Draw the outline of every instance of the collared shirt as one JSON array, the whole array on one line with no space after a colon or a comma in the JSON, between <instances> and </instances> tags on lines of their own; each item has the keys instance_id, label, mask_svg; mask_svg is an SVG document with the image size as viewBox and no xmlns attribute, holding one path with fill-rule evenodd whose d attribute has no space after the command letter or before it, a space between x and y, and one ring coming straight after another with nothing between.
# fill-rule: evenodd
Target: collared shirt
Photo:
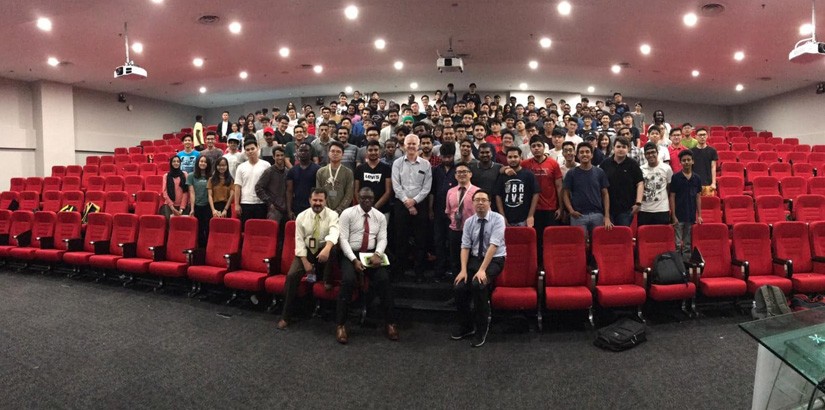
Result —
<instances>
[{"instance_id":1,"label":"collared shirt","mask_svg":"<svg viewBox=\"0 0 825 410\"><path fill-rule=\"evenodd\" d=\"M450 189L447 194L445 213L450 220L449 228L454 231L459 231L456 220L454 215L459 208L460 190L461 186L457 186ZM462 211L463 221L466 221L474 215L475 211L472 202L472 197L479 188L471 184L467 188L462 205Z\"/></svg>"},{"instance_id":2,"label":"collared shirt","mask_svg":"<svg viewBox=\"0 0 825 410\"><path fill-rule=\"evenodd\" d=\"M348 260L352 260L356 258L356 253L360 250L363 238L364 230L364 215L368 214L369 226L368 244L367 249L383 254L387 245L387 222L384 216L380 211L373 207L368 213L364 212L360 205L356 205L346 209L341 213L339 221L339 242L341 249Z\"/></svg>"},{"instance_id":3,"label":"collared shirt","mask_svg":"<svg viewBox=\"0 0 825 410\"><path fill-rule=\"evenodd\" d=\"M445 166L437 166L432 169L433 177L433 185L432 189L433 199L433 208L434 212L442 212L446 204L447 192L458 184L455 175L455 166L451 166L448 170Z\"/></svg>"},{"instance_id":4,"label":"collared shirt","mask_svg":"<svg viewBox=\"0 0 825 410\"><path fill-rule=\"evenodd\" d=\"M482 244L485 254L490 244L498 247L493 257L502 257L506 256L505 234L505 222L503 216L493 211L489 211L484 219L487 221L484 227L484 243ZM478 215L472 215L464 224L461 245L461 249L470 249L471 255L482 258L486 255L478 255L480 223Z\"/></svg>"},{"instance_id":5,"label":"collared shirt","mask_svg":"<svg viewBox=\"0 0 825 410\"><path fill-rule=\"evenodd\" d=\"M315 212L310 208L300 213L296 218L295 229L295 239L296 243L295 252L295 257L307 257L307 249L310 244L310 240L313 236L315 217ZM339 235L339 219L338 215L335 211L325 207L320 214L319 232L320 242L331 242L333 245L338 243ZM322 245L318 242L317 249L321 249Z\"/></svg>"},{"instance_id":6,"label":"collared shirt","mask_svg":"<svg viewBox=\"0 0 825 410\"><path fill-rule=\"evenodd\" d=\"M397 198L402 201L411 198L415 200L416 204L420 203L429 195L432 185L432 172L430 163L419 156L413 161L409 161L405 155L393 162L392 173L392 184Z\"/></svg>"}]
</instances>

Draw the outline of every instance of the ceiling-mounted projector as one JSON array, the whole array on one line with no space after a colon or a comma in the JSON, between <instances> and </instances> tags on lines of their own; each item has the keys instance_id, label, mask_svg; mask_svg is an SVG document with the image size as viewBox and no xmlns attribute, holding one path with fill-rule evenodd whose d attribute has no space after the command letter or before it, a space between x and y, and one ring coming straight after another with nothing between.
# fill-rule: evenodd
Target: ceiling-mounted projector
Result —
<instances>
[{"instance_id":1,"label":"ceiling-mounted projector","mask_svg":"<svg viewBox=\"0 0 825 410\"><path fill-rule=\"evenodd\" d=\"M825 43L824 43L807 40L797 44L789 54L789 61L796 63L811 63L825 55Z\"/></svg>"},{"instance_id":2,"label":"ceiling-mounted projector","mask_svg":"<svg viewBox=\"0 0 825 410\"><path fill-rule=\"evenodd\" d=\"M115 68L114 73L114 79L121 78L133 80L138 80L146 78L148 74L146 70L138 66L130 59L129 52L130 47L128 41L128 30L127 23L124 23L124 32L123 34L125 43L126 57L125 65Z\"/></svg>"},{"instance_id":3,"label":"ceiling-mounted projector","mask_svg":"<svg viewBox=\"0 0 825 410\"><path fill-rule=\"evenodd\" d=\"M439 72L453 72L457 71L463 73L463 69L464 67L462 58L455 57L451 58L437 58L437 68Z\"/></svg>"}]
</instances>

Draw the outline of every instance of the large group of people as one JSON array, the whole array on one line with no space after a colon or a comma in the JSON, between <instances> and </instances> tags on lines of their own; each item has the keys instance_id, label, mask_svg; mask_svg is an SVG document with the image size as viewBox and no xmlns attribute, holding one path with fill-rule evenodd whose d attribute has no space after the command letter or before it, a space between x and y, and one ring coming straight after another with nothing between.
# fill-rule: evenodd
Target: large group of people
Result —
<instances>
[{"instance_id":1,"label":"large group of people","mask_svg":"<svg viewBox=\"0 0 825 410\"><path fill-rule=\"evenodd\" d=\"M540 265L544 227L566 224L581 227L589 234L596 227L633 224L675 224L677 245L684 254L690 254L691 225L701 222L700 196L714 194L717 152L707 144L708 130L666 123L662 110L655 111L649 124L639 102L631 109L619 93L592 106L586 97L573 105L547 97L541 105L531 95L525 103L477 93L474 83L460 98L451 83L445 92L410 97L401 104L355 91L351 99L344 93L316 113L311 106L265 109L230 121L230 113L224 111L215 131L206 131L199 115L192 134L183 138L184 150L170 160L170 170L165 176L163 214L198 217L201 243L206 242L210 218L230 217L233 210L244 223L250 219L273 219L283 228L287 220L295 220L295 258L287 275L285 302L278 329L287 329L292 322L294 303L302 277L332 286L330 265L339 264L342 277L336 315L336 341L347 343L346 320L352 295L366 275L382 300L388 338L399 340L390 286L410 269L419 283L425 281L425 270L433 270L434 280L452 282L460 321L452 337L457 340L472 336L472 346L484 345L490 323L490 292L507 256L504 231L509 226L533 227L537 232ZM215 142L227 142L226 152L215 147Z\"/></svg>"}]
</instances>

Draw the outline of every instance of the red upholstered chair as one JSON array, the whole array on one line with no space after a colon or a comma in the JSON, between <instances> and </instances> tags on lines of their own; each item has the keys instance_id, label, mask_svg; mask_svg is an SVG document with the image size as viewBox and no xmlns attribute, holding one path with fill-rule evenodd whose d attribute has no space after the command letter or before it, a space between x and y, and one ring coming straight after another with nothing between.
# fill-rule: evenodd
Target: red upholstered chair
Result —
<instances>
[{"instance_id":1,"label":"red upholstered chair","mask_svg":"<svg viewBox=\"0 0 825 410\"><path fill-rule=\"evenodd\" d=\"M778 222L786 221L789 214L783 198L781 196L771 195L765 195L756 199L756 220L761 223L772 225Z\"/></svg>"},{"instance_id":2,"label":"red upholstered chair","mask_svg":"<svg viewBox=\"0 0 825 410\"><path fill-rule=\"evenodd\" d=\"M43 179L42 192L55 191L60 191L61 187L61 177L45 177Z\"/></svg>"},{"instance_id":3,"label":"red upholstered chair","mask_svg":"<svg viewBox=\"0 0 825 410\"><path fill-rule=\"evenodd\" d=\"M825 259L820 259L816 261L812 258L809 232L807 222L778 222L773 228L772 245L775 258L782 263L792 281L794 291L810 294L825 292Z\"/></svg>"},{"instance_id":4,"label":"red upholstered chair","mask_svg":"<svg viewBox=\"0 0 825 410\"><path fill-rule=\"evenodd\" d=\"M159 195L162 191L163 187L163 175L151 175L144 178L144 190L154 192Z\"/></svg>"},{"instance_id":5,"label":"red upholstered chair","mask_svg":"<svg viewBox=\"0 0 825 410\"><path fill-rule=\"evenodd\" d=\"M710 196L704 196L700 198L701 204L701 213L704 223L723 223L721 204L721 201L718 197Z\"/></svg>"},{"instance_id":6,"label":"red upholstered chair","mask_svg":"<svg viewBox=\"0 0 825 410\"><path fill-rule=\"evenodd\" d=\"M780 179L780 191L783 198L788 202L792 204L799 195L807 194L808 191L806 178L799 176L788 176Z\"/></svg>"},{"instance_id":7,"label":"red upholstered chair","mask_svg":"<svg viewBox=\"0 0 825 410\"><path fill-rule=\"evenodd\" d=\"M166 139L160 139L156 140L153 140L153 145L156 146L163 146L167 145L167 143Z\"/></svg>"},{"instance_id":8,"label":"red upholstered chair","mask_svg":"<svg viewBox=\"0 0 825 410\"><path fill-rule=\"evenodd\" d=\"M66 175L68 176L63 177L61 183L61 191L81 191L81 180L79 176L70 176Z\"/></svg>"},{"instance_id":9,"label":"red upholstered chair","mask_svg":"<svg viewBox=\"0 0 825 410\"><path fill-rule=\"evenodd\" d=\"M773 138L773 136L772 132L768 131L762 131L758 134L760 138Z\"/></svg>"},{"instance_id":10,"label":"red upholstered chair","mask_svg":"<svg viewBox=\"0 0 825 410\"><path fill-rule=\"evenodd\" d=\"M745 151L749 150L749 146L747 142L743 142L739 141L741 142L735 142L731 144L729 150L731 151L738 152ZM715 145L714 148L716 148Z\"/></svg>"},{"instance_id":11,"label":"red upholstered chair","mask_svg":"<svg viewBox=\"0 0 825 410\"><path fill-rule=\"evenodd\" d=\"M119 172L122 177L137 175L139 174L139 165L134 163L131 163L120 166Z\"/></svg>"},{"instance_id":12,"label":"red upholstered chair","mask_svg":"<svg viewBox=\"0 0 825 410\"><path fill-rule=\"evenodd\" d=\"M744 179L740 177L730 175L732 176L719 176L717 179L717 188L720 199L725 200L729 197L734 196L742 195L745 187Z\"/></svg>"},{"instance_id":13,"label":"red upholstered chair","mask_svg":"<svg viewBox=\"0 0 825 410\"><path fill-rule=\"evenodd\" d=\"M825 176L818 176L808 180L808 193L811 194L825 195Z\"/></svg>"},{"instance_id":14,"label":"red upholstered chair","mask_svg":"<svg viewBox=\"0 0 825 410\"><path fill-rule=\"evenodd\" d=\"M817 152L821 153L825 153L825 145L821 144L816 144L811 147L811 152L813 153Z\"/></svg>"},{"instance_id":15,"label":"red upholstered chair","mask_svg":"<svg viewBox=\"0 0 825 410\"><path fill-rule=\"evenodd\" d=\"M85 165L96 165L96 166L100 165L101 161L99 156L87 156L85 159Z\"/></svg>"},{"instance_id":16,"label":"red upholstered chair","mask_svg":"<svg viewBox=\"0 0 825 410\"><path fill-rule=\"evenodd\" d=\"M172 151L168 152L163 151L165 150L160 150L158 153L153 156L153 163L157 164L159 166L162 164L168 164L170 157L175 154ZM169 147L167 147L171 150L173 148Z\"/></svg>"},{"instance_id":17,"label":"red upholstered chair","mask_svg":"<svg viewBox=\"0 0 825 410\"><path fill-rule=\"evenodd\" d=\"M794 203L793 210L793 216L794 220L808 223L812 222L825 221L825 196L819 195L813 195L808 194L804 195L799 195Z\"/></svg>"},{"instance_id":18,"label":"red upholstered chair","mask_svg":"<svg viewBox=\"0 0 825 410\"><path fill-rule=\"evenodd\" d=\"M143 153L147 155L147 159L150 160L154 154L158 152L158 148L153 145L151 146L144 146L143 149Z\"/></svg>"},{"instance_id":19,"label":"red upholstered chair","mask_svg":"<svg viewBox=\"0 0 825 410\"><path fill-rule=\"evenodd\" d=\"M144 177L137 175L131 175L124 178L124 191L131 196L130 201L134 203L134 195L138 192L143 190L144 186Z\"/></svg>"},{"instance_id":20,"label":"red upholstered chair","mask_svg":"<svg viewBox=\"0 0 825 410\"><path fill-rule=\"evenodd\" d=\"M767 224L757 223L741 223L733 227L733 243L734 251L732 264L740 267L741 271L735 271L736 275L746 281L748 294L753 295L759 287L766 285L779 286L786 295L792 291L792 282L780 264L775 269L771 249L771 242L770 229Z\"/></svg>"},{"instance_id":21,"label":"red upholstered chair","mask_svg":"<svg viewBox=\"0 0 825 410\"><path fill-rule=\"evenodd\" d=\"M111 240L105 242L105 248L102 243L95 246L95 254L89 257L89 266L103 271L103 275L105 278L105 271L117 269L117 261L124 257L124 246L130 247L135 245L125 245L128 244L133 244L137 242L138 224L139 218L132 214L121 213L113 216Z\"/></svg>"},{"instance_id":22,"label":"red upholstered chair","mask_svg":"<svg viewBox=\"0 0 825 410\"><path fill-rule=\"evenodd\" d=\"M783 157L785 161L793 164L802 163L808 163L809 153L807 152L793 151L795 152L786 153Z\"/></svg>"},{"instance_id":23,"label":"red upholstered chair","mask_svg":"<svg viewBox=\"0 0 825 410\"><path fill-rule=\"evenodd\" d=\"M97 179L99 176L99 167L96 165L85 165L83 168L83 172L81 182L82 180L82 185L83 189L88 189L88 185L90 184L93 179ZM105 179L103 179L103 183L105 184Z\"/></svg>"},{"instance_id":24,"label":"red upholstered chair","mask_svg":"<svg viewBox=\"0 0 825 410\"><path fill-rule=\"evenodd\" d=\"M39 177L30 177L25 179L25 185L23 191L30 191L37 192L38 194L42 192L43 188L43 178Z\"/></svg>"},{"instance_id":25,"label":"red upholstered chair","mask_svg":"<svg viewBox=\"0 0 825 410\"><path fill-rule=\"evenodd\" d=\"M101 212L105 209L106 193L102 191L87 191L85 195L85 199L84 206L80 208L81 212L90 202L98 206Z\"/></svg>"},{"instance_id":26,"label":"red upholstered chair","mask_svg":"<svg viewBox=\"0 0 825 410\"><path fill-rule=\"evenodd\" d=\"M225 273L238 268L238 254L241 228L239 220L226 218L213 218L210 222L210 228L205 255L204 263L190 266L188 268L187 275L193 282L192 295L199 293L202 289L202 284L222 285Z\"/></svg>"},{"instance_id":27,"label":"red upholstered chair","mask_svg":"<svg viewBox=\"0 0 825 410\"><path fill-rule=\"evenodd\" d=\"M117 147L114 149L114 153L116 156L119 155L128 154L128 148L124 147Z\"/></svg>"},{"instance_id":28,"label":"red upholstered chair","mask_svg":"<svg viewBox=\"0 0 825 410\"><path fill-rule=\"evenodd\" d=\"M100 165L112 164L113 166L114 162L114 156L112 155L102 155L104 156L100 156Z\"/></svg>"},{"instance_id":29,"label":"red upholstered chair","mask_svg":"<svg viewBox=\"0 0 825 410\"><path fill-rule=\"evenodd\" d=\"M19 204L19 209L29 211L35 211L39 209L40 205L40 193L33 191L24 191L19 194L18 200Z\"/></svg>"},{"instance_id":30,"label":"red upholstered chair","mask_svg":"<svg viewBox=\"0 0 825 410\"><path fill-rule=\"evenodd\" d=\"M45 191L42 193L41 210L45 211L54 212L58 212L61 207L61 191Z\"/></svg>"},{"instance_id":31,"label":"red upholstered chair","mask_svg":"<svg viewBox=\"0 0 825 410\"><path fill-rule=\"evenodd\" d=\"M129 155L129 159L131 163L136 164L142 164L147 163L147 158L145 154L141 153L134 153Z\"/></svg>"},{"instance_id":32,"label":"red upholstered chair","mask_svg":"<svg viewBox=\"0 0 825 410\"><path fill-rule=\"evenodd\" d=\"M505 231L505 238L508 254L519 256L505 259L505 263L501 273L496 280L496 285L491 296L491 304L494 309L513 311L536 311L539 330L542 326L541 306L539 302L539 276L537 262L537 242L535 229L527 227L508 227Z\"/></svg>"},{"instance_id":33,"label":"red upholstered chair","mask_svg":"<svg viewBox=\"0 0 825 410\"><path fill-rule=\"evenodd\" d=\"M239 291L258 293L264 292L266 278L276 273L278 269L277 240L278 222L270 220L253 220L246 221L244 232L244 238L240 258L239 269L226 273L223 283L226 287L234 290L232 299L236 298Z\"/></svg>"},{"instance_id":34,"label":"red upholstered chair","mask_svg":"<svg viewBox=\"0 0 825 410\"><path fill-rule=\"evenodd\" d=\"M799 152L804 153L810 153L811 151L811 145L807 144L801 144L794 146L794 152L799 153Z\"/></svg>"},{"instance_id":35,"label":"red upholstered chair","mask_svg":"<svg viewBox=\"0 0 825 410\"><path fill-rule=\"evenodd\" d=\"M745 167L743 164L736 162L728 162L721 165L721 176L733 176L741 178L744 182L745 176Z\"/></svg>"},{"instance_id":36,"label":"red upholstered chair","mask_svg":"<svg viewBox=\"0 0 825 410\"><path fill-rule=\"evenodd\" d=\"M124 243L120 244L123 258L116 261L116 266L117 270L130 274L125 284L135 281L134 275L145 275L149 273L149 267L154 258L153 248L158 247L163 247L166 243L166 230L167 222L165 217L160 215L146 215L138 218L137 242L133 243Z\"/></svg>"},{"instance_id":37,"label":"red upholstered chair","mask_svg":"<svg viewBox=\"0 0 825 410\"><path fill-rule=\"evenodd\" d=\"M764 195L781 195L779 189L779 181L775 177L767 176L761 176L753 179L753 196L757 198Z\"/></svg>"},{"instance_id":38,"label":"red upholstered chair","mask_svg":"<svg viewBox=\"0 0 825 410\"><path fill-rule=\"evenodd\" d=\"M286 280L286 276L295 257L295 225L294 221L287 221L284 230L284 240L281 254L279 274L273 275L265 279L265 286L266 292L279 297L284 295L284 288ZM309 284L303 279L298 288L298 296L304 296L309 293L310 288ZM274 299L273 305L278 301Z\"/></svg>"},{"instance_id":39,"label":"red upholstered chair","mask_svg":"<svg viewBox=\"0 0 825 410\"><path fill-rule=\"evenodd\" d=\"M766 151L764 152L759 152L759 156L758 160L761 162L767 163L769 164L779 162L779 155L777 152L773 151Z\"/></svg>"},{"instance_id":40,"label":"red upholstered chair","mask_svg":"<svg viewBox=\"0 0 825 410\"><path fill-rule=\"evenodd\" d=\"M762 143L756 144L756 151L759 152L774 152L775 149L775 145L770 143L764 142L766 143Z\"/></svg>"},{"instance_id":41,"label":"red upholstered chair","mask_svg":"<svg viewBox=\"0 0 825 410\"><path fill-rule=\"evenodd\" d=\"M754 162L758 162L758 155L756 152L750 151L745 151L739 153L738 161L743 164L747 165Z\"/></svg>"},{"instance_id":42,"label":"red upholstered chair","mask_svg":"<svg viewBox=\"0 0 825 410\"><path fill-rule=\"evenodd\" d=\"M754 202L752 197L747 195L736 195L725 198L723 202L724 208L724 217L725 223L729 226L733 226L738 223L747 222L755 222Z\"/></svg>"},{"instance_id":43,"label":"red upholstered chair","mask_svg":"<svg viewBox=\"0 0 825 410\"><path fill-rule=\"evenodd\" d=\"M743 143L747 144L749 139L745 137L740 134L739 135L733 136L734 135L729 135L729 139L732 144L737 143Z\"/></svg>"},{"instance_id":44,"label":"red upholstered chair","mask_svg":"<svg viewBox=\"0 0 825 410\"><path fill-rule=\"evenodd\" d=\"M814 177L815 173L814 167L812 164L799 162L792 165L793 176L800 176L808 180Z\"/></svg>"},{"instance_id":45,"label":"red upholstered chair","mask_svg":"<svg viewBox=\"0 0 825 410\"><path fill-rule=\"evenodd\" d=\"M816 174L822 176L825 171L825 152L813 152L809 154L808 161L814 168Z\"/></svg>"},{"instance_id":46,"label":"red upholstered chair","mask_svg":"<svg viewBox=\"0 0 825 410\"><path fill-rule=\"evenodd\" d=\"M113 164L101 164L99 168L99 175L104 178L110 176L118 175L118 171L119 167Z\"/></svg>"},{"instance_id":47,"label":"red upholstered chair","mask_svg":"<svg viewBox=\"0 0 825 410\"><path fill-rule=\"evenodd\" d=\"M656 256L664 252L675 251L675 231L671 225L646 225L638 228L637 235L637 245L638 263L637 268L645 271L649 275L653 267ZM682 300L682 310L687 313L687 302L691 301L692 307L696 289L695 285L691 280L684 284L656 284L651 282L648 277L647 284L649 297L656 302Z\"/></svg>"},{"instance_id":48,"label":"red upholstered chair","mask_svg":"<svg viewBox=\"0 0 825 410\"><path fill-rule=\"evenodd\" d=\"M83 167L79 165L69 165L67 166L66 167L66 171L65 176L69 177L67 176L81 177L83 172Z\"/></svg>"},{"instance_id":49,"label":"red upholstered chair","mask_svg":"<svg viewBox=\"0 0 825 410\"><path fill-rule=\"evenodd\" d=\"M184 217L174 217L169 219L168 238L165 246L158 246L154 247L153 261L149 264L149 273L153 275L161 277L160 283L162 287L166 278L185 278L187 270L190 264L190 258L194 257L197 244L197 230L198 226L196 218Z\"/></svg>"},{"instance_id":50,"label":"red upholstered chair","mask_svg":"<svg viewBox=\"0 0 825 410\"><path fill-rule=\"evenodd\" d=\"M707 138L707 144L715 147L715 145L722 144L727 144L728 142L725 136L715 135L713 135Z\"/></svg>"},{"instance_id":51,"label":"red upholstered chair","mask_svg":"<svg viewBox=\"0 0 825 410\"><path fill-rule=\"evenodd\" d=\"M61 208L67 205L74 206L78 212L82 211L85 204L85 200L84 193L78 190L76 191L65 191L61 192Z\"/></svg>"},{"instance_id":52,"label":"red upholstered chair","mask_svg":"<svg viewBox=\"0 0 825 410\"><path fill-rule=\"evenodd\" d=\"M774 177L780 180L785 177L792 175L792 166L788 163L770 163L769 166L769 175Z\"/></svg>"},{"instance_id":53,"label":"red upholstered chair","mask_svg":"<svg viewBox=\"0 0 825 410\"><path fill-rule=\"evenodd\" d=\"M149 191L140 191L135 194L134 213L139 216L148 215L156 215L160 206L160 198L158 193Z\"/></svg>"},{"instance_id":54,"label":"red upholstered chair","mask_svg":"<svg viewBox=\"0 0 825 410\"><path fill-rule=\"evenodd\" d=\"M11 205L13 201L18 201L19 195L17 192L9 191L5 191L0 194L0 210L7 210Z\"/></svg>"},{"instance_id":55,"label":"red upholstered chair","mask_svg":"<svg viewBox=\"0 0 825 410\"><path fill-rule=\"evenodd\" d=\"M747 291L747 285L743 279L735 276L733 272L739 269L731 264L731 244L728 227L723 224L712 224L704 223L694 225L692 232L692 244L702 257L703 262L699 266L695 278L695 282L701 295L710 298L727 298L743 296Z\"/></svg>"},{"instance_id":56,"label":"red upholstered chair","mask_svg":"<svg viewBox=\"0 0 825 410\"><path fill-rule=\"evenodd\" d=\"M718 162L720 166L728 163L733 163L737 162L737 160L739 153L730 151L718 151Z\"/></svg>"},{"instance_id":57,"label":"red upholstered chair","mask_svg":"<svg viewBox=\"0 0 825 410\"><path fill-rule=\"evenodd\" d=\"M10 229L11 223L11 217L13 212L6 209L0 209L0 243L8 243Z\"/></svg>"},{"instance_id":58,"label":"red upholstered chair","mask_svg":"<svg viewBox=\"0 0 825 410\"><path fill-rule=\"evenodd\" d=\"M128 152L130 155L133 154L139 154L143 153L143 149L144 143L149 143L145 145L151 145L151 141L142 140L144 141L140 141L140 145L138 146L128 147Z\"/></svg>"},{"instance_id":59,"label":"red upholstered chair","mask_svg":"<svg viewBox=\"0 0 825 410\"><path fill-rule=\"evenodd\" d=\"M36 251L42 247L41 238L53 238L54 234L55 224L57 218L54 212L41 212L34 213L31 225L31 230L28 243L24 246L19 246L8 251L8 256L13 259L29 262L35 259ZM52 244L47 239L45 244L49 246Z\"/></svg>"},{"instance_id":60,"label":"red upholstered chair","mask_svg":"<svg viewBox=\"0 0 825 410\"><path fill-rule=\"evenodd\" d=\"M124 191L124 178L120 175L111 175L105 177L105 181L104 190L105 192L118 191Z\"/></svg>"},{"instance_id":61,"label":"red upholstered chair","mask_svg":"<svg viewBox=\"0 0 825 410\"><path fill-rule=\"evenodd\" d=\"M746 184L752 184L754 179L761 176L769 176L769 168L768 164L760 162L754 162L746 164Z\"/></svg>"},{"instance_id":62,"label":"red upholstered chair","mask_svg":"<svg viewBox=\"0 0 825 410\"><path fill-rule=\"evenodd\" d=\"M809 232L812 251L812 256L818 258L825 257L825 222L814 222L809 224ZM0 233L2 233L2 223L0 223ZM1 217L0 221L2 221Z\"/></svg>"},{"instance_id":63,"label":"red upholstered chair","mask_svg":"<svg viewBox=\"0 0 825 410\"><path fill-rule=\"evenodd\" d=\"M51 167L51 176L54 177L62 177L66 175L66 166L56 165Z\"/></svg>"},{"instance_id":64,"label":"red upholstered chair","mask_svg":"<svg viewBox=\"0 0 825 410\"><path fill-rule=\"evenodd\" d=\"M67 241L67 250L63 255L63 262L73 267L74 273L80 273L81 269L89 265L89 258L99 250L99 252L105 252L108 248L109 241L111 237L112 225L112 216L104 213L93 213L88 215L84 238L72 238Z\"/></svg>"},{"instance_id":65,"label":"red upholstered chair","mask_svg":"<svg viewBox=\"0 0 825 410\"><path fill-rule=\"evenodd\" d=\"M176 151L174 147L170 145L166 145L158 147L159 153L164 153L168 155L173 155L177 152ZM157 153L154 159L155 164L160 162L157 158ZM167 160L168 162L168 158L167 156Z\"/></svg>"},{"instance_id":66,"label":"red upholstered chair","mask_svg":"<svg viewBox=\"0 0 825 410\"><path fill-rule=\"evenodd\" d=\"M139 144L140 144L140 148L145 150L146 147L154 146L152 140L141 140Z\"/></svg>"},{"instance_id":67,"label":"red upholstered chair","mask_svg":"<svg viewBox=\"0 0 825 410\"><path fill-rule=\"evenodd\" d=\"M731 151L733 149L730 144L724 141L719 142L718 140L717 142L713 143L709 143L707 144L717 150L717 152Z\"/></svg>"},{"instance_id":68,"label":"red upholstered chair","mask_svg":"<svg viewBox=\"0 0 825 410\"><path fill-rule=\"evenodd\" d=\"M28 246L31 239L31 228L33 217L33 211L18 210L11 213L9 223L8 234L0 237L0 259L7 259L11 250L19 246Z\"/></svg>"},{"instance_id":69,"label":"red upholstered chair","mask_svg":"<svg viewBox=\"0 0 825 410\"><path fill-rule=\"evenodd\" d=\"M595 302L604 307L636 307L638 317L642 317L641 308L647 297L643 275L636 272L634 264L633 241L632 232L630 227L615 227L609 231L601 227L594 228L592 242L592 253L598 267L595 284Z\"/></svg>"},{"instance_id":70,"label":"red upholstered chair","mask_svg":"<svg viewBox=\"0 0 825 410\"><path fill-rule=\"evenodd\" d=\"M75 239L80 240L81 236L81 214L78 212L58 212L56 216L52 238L40 238L40 248L35 251L34 260L47 263L51 267L55 264L61 262L68 248L70 240Z\"/></svg>"},{"instance_id":71,"label":"red upholstered chair","mask_svg":"<svg viewBox=\"0 0 825 410\"><path fill-rule=\"evenodd\" d=\"M590 323L593 324L593 294L591 274L588 269L584 231L578 227L572 227L559 226L545 228L543 241L544 263L543 279L545 290L545 307L550 310L587 310ZM518 259L522 258L519 252Z\"/></svg>"},{"instance_id":72,"label":"red upholstered chair","mask_svg":"<svg viewBox=\"0 0 825 410\"><path fill-rule=\"evenodd\" d=\"M794 137L787 137L789 138L784 138L783 143L784 144L786 145L797 146L799 145L799 139Z\"/></svg>"},{"instance_id":73,"label":"red upholstered chair","mask_svg":"<svg viewBox=\"0 0 825 410\"><path fill-rule=\"evenodd\" d=\"M124 213L129 213L130 195L123 191L112 191L105 193L105 197L103 209L103 212L114 215Z\"/></svg>"},{"instance_id":74,"label":"red upholstered chair","mask_svg":"<svg viewBox=\"0 0 825 410\"><path fill-rule=\"evenodd\" d=\"M83 188L87 191L104 191L105 189L106 178L101 176L90 176L86 181ZM84 178L85 180L85 173Z\"/></svg>"},{"instance_id":75,"label":"red upholstered chair","mask_svg":"<svg viewBox=\"0 0 825 410\"><path fill-rule=\"evenodd\" d=\"M170 170L170 166L168 161L164 162L159 162L156 164L158 167L158 175L162 175L166 173Z\"/></svg>"},{"instance_id":76,"label":"red upholstered chair","mask_svg":"<svg viewBox=\"0 0 825 410\"><path fill-rule=\"evenodd\" d=\"M122 166L122 165L130 163L130 158L127 150L127 153L120 155L115 155L114 158L114 164L117 166Z\"/></svg>"},{"instance_id":77,"label":"red upholstered chair","mask_svg":"<svg viewBox=\"0 0 825 410\"><path fill-rule=\"evenodd\" d=\"M139 175L143 176L156 175L157 175L157 165L153 163L144 163L146 164L141 164L139 168Z\"/></svg>"}]
</instances>

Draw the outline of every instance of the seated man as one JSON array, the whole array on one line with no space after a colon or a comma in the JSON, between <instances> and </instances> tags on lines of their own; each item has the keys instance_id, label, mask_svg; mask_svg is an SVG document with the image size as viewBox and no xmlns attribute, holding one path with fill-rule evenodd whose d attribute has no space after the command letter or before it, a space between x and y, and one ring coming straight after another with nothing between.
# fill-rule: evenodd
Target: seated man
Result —
<instances>
[{"instance_id":1,"label":"seated man","mask_svg":"<svg viewBox=\"0 0 825 410\"><path fill-rule=\"evenodd\" d=\"M375 288L380 298L386 324L387 335L390 340L395 341L399 339L393 312L393 301L388 272L381 264L387 244L387 222L383 213L373 207L374 194L371 188L365 187L359 191L359 204L346 209L342 213L339 220L340 244L342 257L340 261L342 280L337 302L337 310L336 317L337 325L336 340L342 344L346 344L348 340L346 329L346 323L349 311L349 306L355 286L363 282L363 275L370 277L370 285ZM366 266L360 257L363 252L372 254Z\"/></svg>"}]
</instances>

